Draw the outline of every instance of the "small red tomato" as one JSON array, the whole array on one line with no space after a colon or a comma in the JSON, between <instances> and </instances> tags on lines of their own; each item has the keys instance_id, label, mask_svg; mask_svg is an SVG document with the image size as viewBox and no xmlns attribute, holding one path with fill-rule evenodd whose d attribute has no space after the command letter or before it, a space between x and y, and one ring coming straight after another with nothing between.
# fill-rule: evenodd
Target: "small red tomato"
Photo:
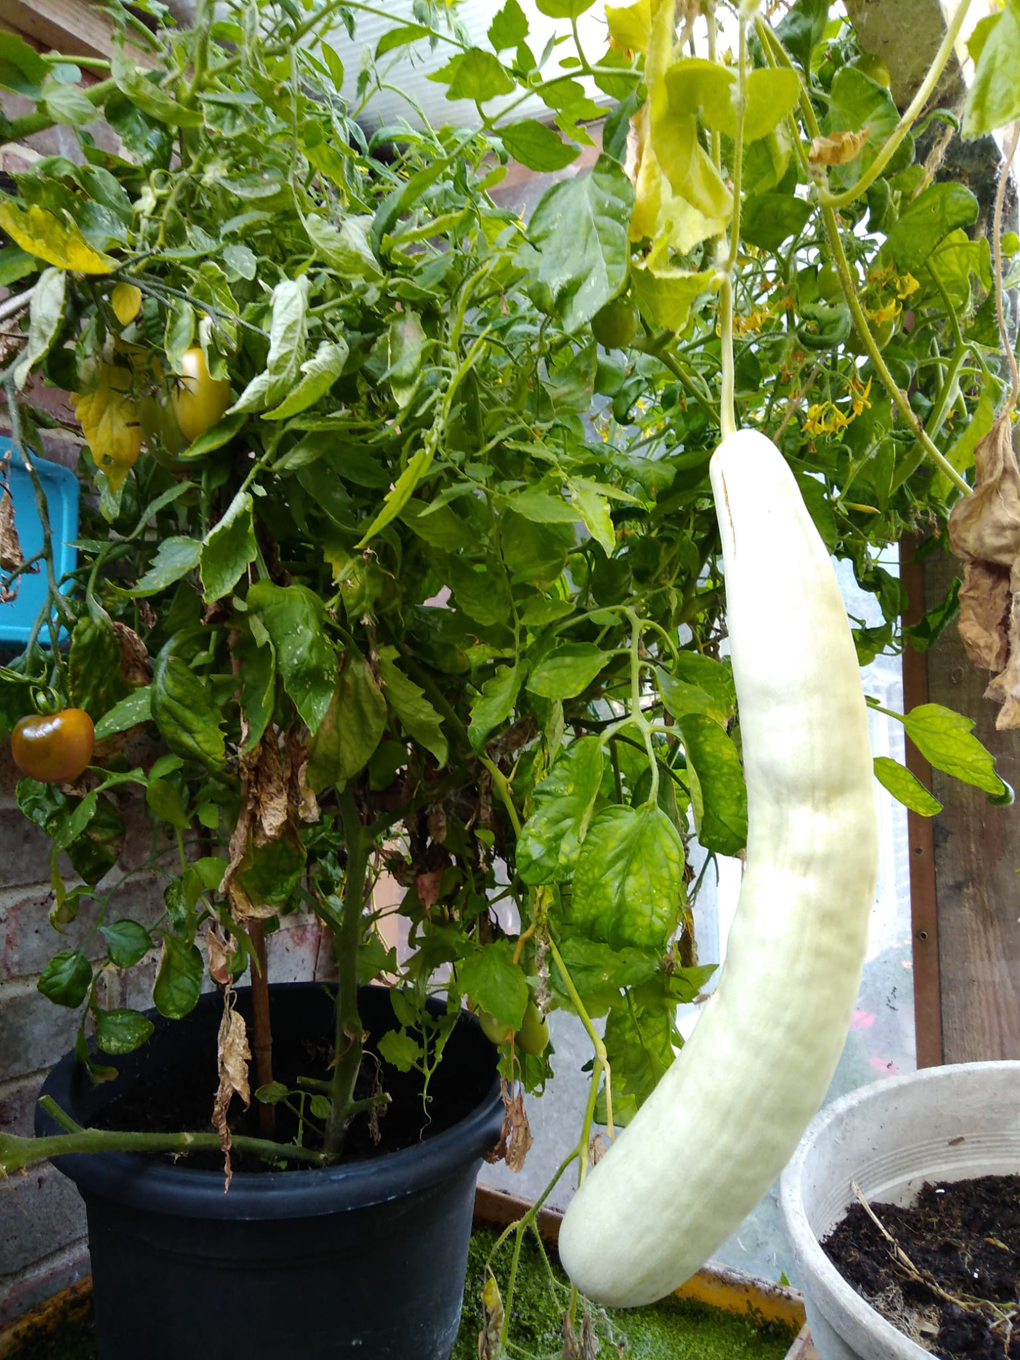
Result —
<instances>
[{"instance_id":1,"label":"small red tomato","mask_svg":"<svg viewBox=\"0 0 1020 1360\"><path fill-rule=\"evenodd\" d=\"M46 715L30 715L20 720L14 728L11 743L12 757L19 770L28 777L44 783L57 783L73 781L86 769L92 757L95 741L93 720L84 710L72 708Z\"/></svg>"}]
</instances>

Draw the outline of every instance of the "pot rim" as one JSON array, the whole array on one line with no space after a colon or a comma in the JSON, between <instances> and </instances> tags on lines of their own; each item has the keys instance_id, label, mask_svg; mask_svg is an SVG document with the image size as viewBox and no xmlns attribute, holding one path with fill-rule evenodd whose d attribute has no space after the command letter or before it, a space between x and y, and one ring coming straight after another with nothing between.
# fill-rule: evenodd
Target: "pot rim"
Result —
<instances>
[{"instance_id":1,"label":"pot rim","mask_svg":"<svg viewBox=\"0 0 1020 1360\"><path fill-rule=\"evenodd\" d=\"M816 1114L780 1178L779 1199L788 1242L801 1270L812 1277L798 1282L811 1307L817 1308L842 1338L847 1334L840 1326L850 1317L874 1344L874 1349L860 1353L876 1360L924 1360L929 1354L867 1303L831 1262L809 1222L802 1191L804 1166L819 1141L852 1111L867 1119L870 1107L880 1106L905 1089L942 1084L948 1080L977 1080L998 1075L1020 1077L1020 1060L992 1060L980 1062L941 1065L867 1083L834 1100Z\"/></svg>"},{"instance_id":2,"label":"pot rim","mask_svg":"<svg viewBox=\"0 0 1020 1360\"><path fill-rule=\"evenodd\" d=\"M143 1154L124 1152L70 1154L52 1159L54 1166L75 1183L83 1194L101 1197L152 1212L226 1220L261 1220L305 1218L357 1210L415 1193L456 1173L467 1162L480 1159L497 1142L504 1112L500 1080L493 1047L493 1080L474 1108L460 1121L421 1143L354 1162L284 1171L235 1172L225 1194L223 1172L153 1161ZM78 1063L72 1050L53 1067L40 1092L52 1096L62 1108L68 1108ZM62 1129L48 1114L36 1107L36 1134L62 1133ZM322 984L279 984L283 988L319 990ZM460 1022L477 1026L477 1019L464 1009Z\"/></svg>"}]
</instances>

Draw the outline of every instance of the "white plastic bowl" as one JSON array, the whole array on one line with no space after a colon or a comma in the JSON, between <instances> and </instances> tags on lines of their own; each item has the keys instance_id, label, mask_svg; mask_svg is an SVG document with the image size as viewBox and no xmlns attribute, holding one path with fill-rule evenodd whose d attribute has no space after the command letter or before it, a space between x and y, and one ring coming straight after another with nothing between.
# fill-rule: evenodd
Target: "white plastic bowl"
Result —
<instances>
[{"instance_id":1,"label":"white plastic bowl","mask_svg":"<svg viewBox=\"0 0 1020 1360\"><path fill-rule=\"evenodd\" d=\"M931 1360L931 1355L873 1310L839 1274L819 1245L842 1218L854 1198L850 1182L855 1182L869 1202L910 1204L926 1181L957 1181L995 1174L1020 1174L1020 1061L998 1061L927 1068L906 1076L885 1079L853 1091L822 1110L810 1126L781 1178L780 1201L796 1274L793 1282L803 1290L812 1339L821 1360Z\"/></svg>"}]
</instances>

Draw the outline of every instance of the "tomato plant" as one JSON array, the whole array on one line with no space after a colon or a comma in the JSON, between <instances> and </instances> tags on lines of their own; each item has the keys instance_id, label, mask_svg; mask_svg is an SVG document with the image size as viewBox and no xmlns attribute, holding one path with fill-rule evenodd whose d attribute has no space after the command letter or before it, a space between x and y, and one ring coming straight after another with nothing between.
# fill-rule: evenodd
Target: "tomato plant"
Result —
<instances>
[{"instance_id":1,"label":"tomato plant","mask_svg":"<svg viewBox=\"0 0 1020 1360\"><path fill-rule=\"evenodd\" d=\"M171 402L176 422L189 443L194 442L222 417L231 403L231 386L229 380L218 380L211 376L204 353L198 346L185 350L181 360L181 375L172 393Z\"/></svg>"},{"instance_id":2,"label":"tomato plant","mask_svg":"<svg viewBox=\"0 0 1020 1360\"><path fill-rule=\"evenodd\" d=\"M95 742L93 721L86 711L76 708L66 708L53 713L26 716L17 723L11 737L12 758L20 771L29 778L44 783L74 782L84 771L92 759Z\"/></svg>"}]
</instances>

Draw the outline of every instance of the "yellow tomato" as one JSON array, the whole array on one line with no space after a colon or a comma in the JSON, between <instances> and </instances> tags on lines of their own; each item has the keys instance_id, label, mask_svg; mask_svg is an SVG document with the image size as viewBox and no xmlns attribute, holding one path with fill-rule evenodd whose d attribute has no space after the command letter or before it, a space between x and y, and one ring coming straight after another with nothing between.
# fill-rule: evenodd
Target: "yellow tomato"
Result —
<instances>
[{"instance_id":1,"label":"yellow tomato","mask_svg":"<svg viewBox=\"0 0 1020 1360\"><path fill-rule=\"evenodd\" d=\"M194 346L184 353L181 364L182 374L172 395L172 406L179 428L190 443L198 439L213 425L221 419L232 401L229 381L213 379L209 372L202 349Z\"/></svg>"},{"instance_id":2,"label":"yellow tomato","mask_svg":"<svg viewBox=\"0 0 1020 1360\"><path fill-rule=\"evenodd\" d=\"M85 393L71 395L85 437L96 463L106 474L114 491L119 489L140 454L143 434L136 401L132 393L133 375L130 369L109 362L102 362L97 366L95 387Z\"/></svg>"}]
</instances>

